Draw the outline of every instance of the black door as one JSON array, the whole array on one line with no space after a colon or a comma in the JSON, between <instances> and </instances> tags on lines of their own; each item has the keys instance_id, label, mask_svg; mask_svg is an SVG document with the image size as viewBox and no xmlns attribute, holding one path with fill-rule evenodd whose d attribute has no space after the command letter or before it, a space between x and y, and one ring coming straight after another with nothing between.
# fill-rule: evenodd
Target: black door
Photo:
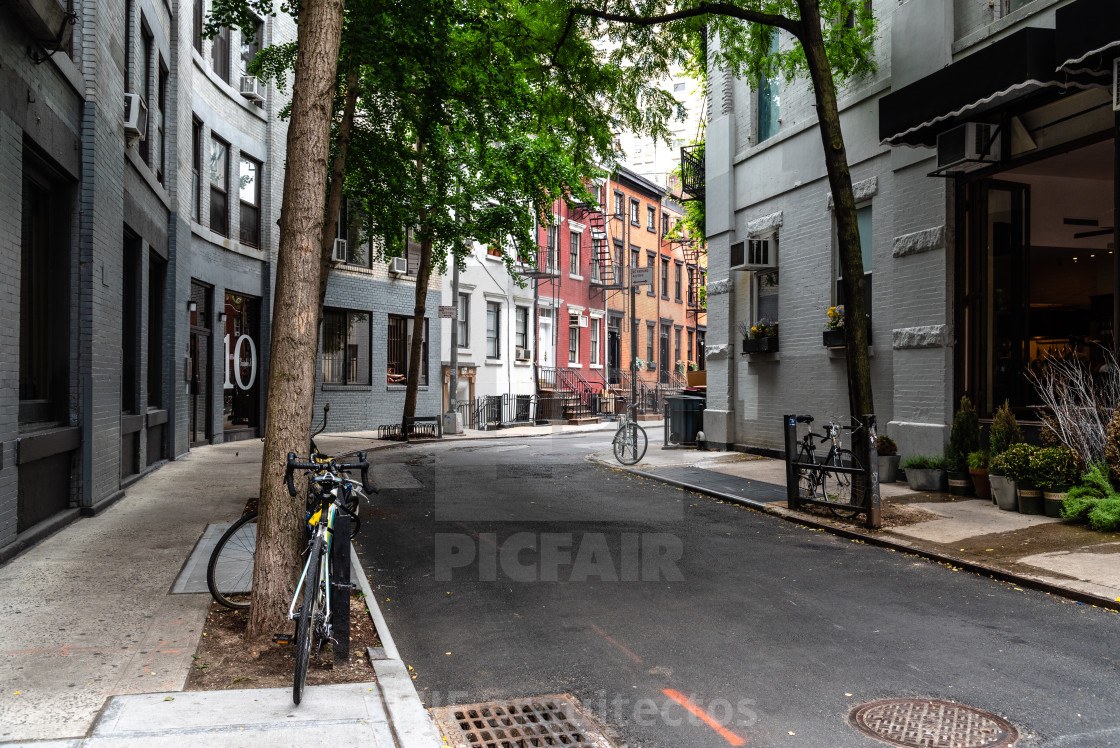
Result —
<instances>
[{"instance_id":1,"label":"black door","mask_svg":"<svg viewBox=\"0 0 1120 748\"><path fill-rule=\"evenodd\" d=\"M670 360L670 338L669 327L662 324L660 333L659 354L660 363L659 368L658 381L663 384L669 382L669 371L672 364Z\"/></svg>"},{"instance_id":2,"label":"black door","mask_svg":"<svg viewBox=\"0 0 1120 748\"><path fill-rule=\"evenodd\" d=\"M608 364L608 380L610 384L618 384L620 381L621 338L618 318L612 318L609 323L608 330L607 362Z\"/></svg>"}]
</instances>

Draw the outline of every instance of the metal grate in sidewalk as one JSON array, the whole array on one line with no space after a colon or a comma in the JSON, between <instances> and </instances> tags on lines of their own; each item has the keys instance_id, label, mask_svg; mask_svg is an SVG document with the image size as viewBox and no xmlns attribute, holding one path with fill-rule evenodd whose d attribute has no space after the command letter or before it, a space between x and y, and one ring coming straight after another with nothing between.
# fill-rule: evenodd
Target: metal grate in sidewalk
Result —
<instances>
[{"instance_id":1,"label":"metal grate in sidewalk","mask_svg":"<svg viewBox=\"0 0 1120 748\"><path fill-rule=\"evenodd\" d=\"M582 711L572 697L564 695L551 695L534 698L517 699L435 708L430 710L451 748L534 748L538 746L567 746L571 748L612 748L612 744Z\"/></svg>"}]
</instances>

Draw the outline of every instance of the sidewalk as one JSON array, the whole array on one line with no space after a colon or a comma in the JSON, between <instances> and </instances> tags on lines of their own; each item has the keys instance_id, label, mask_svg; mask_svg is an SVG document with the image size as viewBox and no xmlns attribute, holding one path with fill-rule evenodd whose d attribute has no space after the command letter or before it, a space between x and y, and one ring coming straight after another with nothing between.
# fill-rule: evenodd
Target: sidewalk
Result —
<instances>
[{"instance_id":1,"label":"sidewalk","mask_svg":"<svg viewBox=\"0 0 1120 748\"><path fill-rule=\"evenodd\" d=\"M0 567L0 746L46 739L59 746L206 745L358 745L400 748L439 746L438 734L421 703L378 610L364 573L354 573L364 586L386 658L373 661L370 683L308 687L303 705L292 705L290 689L182 693L210 604L210 594L198 591L199 562L186 563L210 523L231 523L258 489L262 441L251 440L197 449L128 487L125 497L97 517L78 520ZM358 435L322 436L321 446L337 454L385 445ZM204 591L205 558L200 563Z\"/></svg>"},{"instance_id":2,"label":"sidewalk","mask_svg":"<svg viewBox=\"0 0 1120 748\"><path fill-rule=\"evenodd\" d=\"M904 483L882 484L884 528L868 531L858 520L842 521L825 514L790 510L786 508L785 469L784 461L728 452L701 452L694 449L665 449L652 441L643 462L629 468L620 466L610 453L595 454L594 459L604 464L704 494L744 504L773 515L855 539L914 554L1023 586L1042 590L1080 602L1120 611L1120 533L1100 533L1056 519L1000 510L989 501L938 493L916 493Z\"/></svg>"}]
</instances>

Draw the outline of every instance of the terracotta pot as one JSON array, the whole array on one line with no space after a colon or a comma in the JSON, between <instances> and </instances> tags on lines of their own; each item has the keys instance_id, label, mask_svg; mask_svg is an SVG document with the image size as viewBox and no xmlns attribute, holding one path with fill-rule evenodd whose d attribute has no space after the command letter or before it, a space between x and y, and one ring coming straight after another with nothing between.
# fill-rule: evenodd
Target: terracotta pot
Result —
<instances>
[{"instance_id":1,"label":"terracotta pot","mask_svg":"<svg viewBox=\"0 0 1120 748\"><path fill-rule=\"evenodd\" d=\"M988 471L986 468L978 469L969 468L969 472L971 476L976 496L981 499L990 500L992 497L991 487L988 475Z\"/></svg>"},{"instance_id":2,"label":"terracotta pot","mask_svg":"<svg viewBox=\"0 0 1120 748\"><path fill-rule=\"evenodd\" d=\"M1001 510L1012 511L1017 511L1018 507L1016 486L1015 482L1006 476L989 474L989 480L993 496L998 506Z\"/></svg>"}]
</instances>

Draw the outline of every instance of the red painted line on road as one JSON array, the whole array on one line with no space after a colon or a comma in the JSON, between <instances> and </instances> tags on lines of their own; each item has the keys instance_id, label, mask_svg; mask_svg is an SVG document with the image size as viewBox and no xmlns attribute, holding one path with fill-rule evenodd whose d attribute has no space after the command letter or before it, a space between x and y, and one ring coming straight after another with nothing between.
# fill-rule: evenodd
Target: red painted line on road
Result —
<instances>
[{"instance_id":1,"label":"red painted line on road","mask_svg":"<svg viewBox=\"0 0 1120 748\"><path fill-rule=\"evenodd\" d=\"M612 645L621 651L634 662L640 664L642 661L637 655L623 645L619 643L598 626L592 623L591 627L596 633L602 637Z\"/></svg>"},{"instance_id":2,"label":"red painted line on road","mask_svg":"<svg viewBox=\"0 0 1120 748\"><path fill-rule=\"evenodd\" d=\"M741 746L745 744L746 740L722 726L702 709L680 693L672 689L662 689L664 694L678 703L688 711L703 721L733 746Z\"/></svg>"}]
</instances>

